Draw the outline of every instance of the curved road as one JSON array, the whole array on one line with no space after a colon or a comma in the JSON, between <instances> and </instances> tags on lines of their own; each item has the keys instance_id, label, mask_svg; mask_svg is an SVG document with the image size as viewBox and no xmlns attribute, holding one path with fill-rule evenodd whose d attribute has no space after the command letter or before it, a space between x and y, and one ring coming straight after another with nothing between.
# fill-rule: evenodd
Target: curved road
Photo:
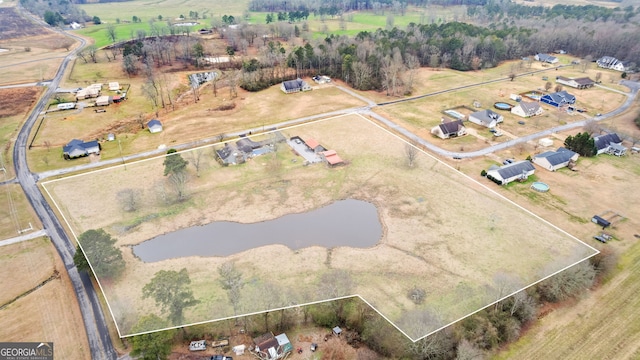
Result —
<instances>
[{"instance_id":1,"label":"curved road","mask_svg":"<svg viewBox=\"0 0 640 360\"><path fill-rule=\"evenodd\" d=\"M76 246L69 238L36 184L36 179L30 171L27 164L26 150L29 134L39 115L43 110L48 100L55 92L70 62L78 51L87 44L85 40L70 34L64 34L73 37L81 43L79 47L66 56L47 90L37 103L18 135L14 147L13 159L16 176L28 199L42 223L44 228L57 250L65 266L78 300L89 344L91 359L116 359L117 355L113 347L99 299L89 276L86 272L78 273L73 260ZM34 22L39 20L29 16ZM71 327L76 324L67 324Z\"/></svg>"}]
</instances>

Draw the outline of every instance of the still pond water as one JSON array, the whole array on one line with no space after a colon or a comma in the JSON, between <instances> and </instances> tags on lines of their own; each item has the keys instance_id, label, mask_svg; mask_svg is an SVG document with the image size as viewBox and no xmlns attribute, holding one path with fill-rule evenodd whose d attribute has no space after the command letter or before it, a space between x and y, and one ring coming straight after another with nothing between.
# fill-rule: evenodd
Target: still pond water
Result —
<instances>
[{"instance_id":1,"label":"still pond water","mask_svg":"<svg viewBox=\"0 0 640 360\"><path fill-rule=\"evenodd\" d=\"M377 207L368 202L350 199L335 202L329 205L309 212L286 215L273 220L248 224L222 221L183 229L156 237L133 247L134 254L145 262L154 262L172 258L195 256L227 256L258 247L276 244L285 245L294 250L316 245L328 248L342 246L357 248L369 248L375 246L382 236L382 227L379 221Z\"/></svg>"}]
</instances>

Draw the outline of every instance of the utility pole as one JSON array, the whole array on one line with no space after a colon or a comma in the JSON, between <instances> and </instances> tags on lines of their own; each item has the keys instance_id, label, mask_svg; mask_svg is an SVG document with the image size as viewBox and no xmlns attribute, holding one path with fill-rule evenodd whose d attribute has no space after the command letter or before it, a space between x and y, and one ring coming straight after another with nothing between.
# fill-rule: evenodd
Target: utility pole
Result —
<instances>
[{"instance_id":1,"label":"utility pole","mask_svg":"<svg viewBox=\"0 0 640 360\"><path fill-rule=\"evenodd\" d=\"M119 148L120 155L122 159L122 163L124 167L124 170L126 170L126 165L125 160L122 153L122 149L120 140L119 138L117 139Z\"/></svg>"}]
</instances>

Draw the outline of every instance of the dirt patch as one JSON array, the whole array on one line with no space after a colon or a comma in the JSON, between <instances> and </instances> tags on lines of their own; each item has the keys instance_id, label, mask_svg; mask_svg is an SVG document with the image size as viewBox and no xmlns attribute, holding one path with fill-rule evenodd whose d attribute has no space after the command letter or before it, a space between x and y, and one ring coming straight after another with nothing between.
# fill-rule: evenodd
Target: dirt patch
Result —
<instances>
[{"instance_id":1,"label":"dirt patch","mask_svg":"<svg viewBox=\"0 0 640 360\"><path fill-rule=\"evenodd\" d=\"M3 101L3 105L0 108L0 122L3 117L7 117L17 115L27 115L29 111L38 100L44 89L40 87L20 87L18 88L12 88L0 89L0 98L5 99L11 99L11 101Z\"/></svg>"},{"instance_id":2,"label":"dirt patch","mask_svg":"<svg viewBox=\"0 0 640 360\"><path fill-rule=\"evenodd\" d=\"M47 30L24 17L23 18L16 9L12 7L0 7L0 40L5 40L26 37L40 35L43 30L49 32Z\"/></svg>"}]
</instances>

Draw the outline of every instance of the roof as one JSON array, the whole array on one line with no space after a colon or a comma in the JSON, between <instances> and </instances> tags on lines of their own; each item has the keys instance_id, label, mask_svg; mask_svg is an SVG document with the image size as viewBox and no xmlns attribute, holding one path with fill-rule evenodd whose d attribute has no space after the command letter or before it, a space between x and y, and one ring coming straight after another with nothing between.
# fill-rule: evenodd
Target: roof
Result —
<instances>
[{"instance_id":1,"label":"roof","mask_svg":"<svg viewBox=\"0 0 640 360\"><path fill-rule=\"evenodd\" d=\"M273 348L278 349L279 345L279 343L277 339L272 335L272 338L266 340L260 343L255 344L259 349L259 351L263 352L267 352L269 348Z\"/></svg>"},{"instance_id":2,"label":"roof","mask_svg":"<svg viewBox=\"0 0 640 360\"><path fill-rule=\"evenodd\" d=\"M305 83L302 79L298 78L299 79L284 81L283 84L284 88L287 90L299 89L303 87Z\"/></svg>"},{"instance_id":3,"label":"roof","mask_svg":"<svg viewBox=\"0 0 640 360\"><path fill-rule=\"evenodd\" d=\"M503 179L507 179L522 175L524 173L531 171L535 171L535 168L531 162L527 160L523 160L521 161L512 163L500 167L497 171Z\"/></svg>"},{"instance_id":4,"label":"roof","mask_svg":"<svg viewBox=\"0 0 640 360\"><path fill-rule=\"evenodd\" d=\"M332 150L328 150L323 152L322 153L327 161L330 165L334 165L338 164L343 163L343 160L337 155L336 151Z\"/></svg>"},{"instance_id":5,"label":"roof","mask_svg":"<svg viewBox=\"0 0 640 360\"><path fill-rule=\"evenodd\" d=\"M153 119L147 123L147 127L160 126L162 126L162 124L159 120L155 119Z\"/></svg>"},{"instance_id":6,"label":"roof","mask_svg":"<svg viewBox=\"0 0 640 360\"><path fill-rule=\"evenodd\" d=\"M591 85L595 83L594 80L593 80L588 77L581 77L583 78L579 78L573 79L573 80L580 85Z\"/></svg>"},{"instance_id":7,"label":"roof","mask_svg":"<svg viewBox=\"0 0 640 360\"><path fill-rule=\"evenodd\" d=\"M549 151L536 155L535 158L546 158L550 165L554 166L569 162L577 153L562 147L555 151Z\"/></svg>"},{"instance_id":8,"label":"roof","mask_svg":"<svg viewBox=\"0 0 640 360\"><path fill-rule=\"evenodd\" d=\"M541 53L536 55L539 61L548 62L550 62L557 61L557 57L547 54L543 54Z\"/></svg>"},{"instance_id":9,"label":"roof","mask_svg":"<svg viewBox=\"0 0 640 360\"><path fill-rule=\"evenodd\" d=\"M460 120L454 120L456 121L452 121L441 123L439 126L443 133L446 134L456 133L461 129L459 128L464 127L463 122Z\"/></svg>"},{"instance_id":10,"label":"roof","mask_svg":"<svg viewBox=\"0 0 640 360\"><path fill-rule=\"evenodd\" d=\"M495 112L489 109L485 109L471 114L470 116L472 116L479 120L483 123L488 124L495 120L495 121L499 121L499 120L502 116Z\"/></svg>"},{"instance_id":11,"label":"roof","mask_svg":"<svg viewBox=\"0 0 640 360\"><path fill-rule=\"evenodd\" d=\"M593 137L595 145L598 150L601 150L610 146L611 143L616 144L620 144L623 142L620 138L617 133L611 133L607 134Z\"/></svg>"},{"instance_id":12,"label":"roof","mask_svg":"<svg viewBox=\"0 0 640 360\"><path fill-rule=\"evenodd\" d=\"M538 102L527 102L521 101L518 106L520 106L524 113L528 115L534 115L541 108Z\"/></svg>"},{"instance_id":13,"label":"roof","mask_svg":"<svg viewBox=\"0 0 640 360\"><path fill-rule=\"evenodd\" d=\"M558 104L569 103L574 103L575 101L575 96L570 94L564 90L558 92L545 95L543 98L547 98Z\"/></svg>"},{"instance_id":14,"label":"roof","mask_svg":"<svg viewBox=\"0 0 640 360\"><path fill-rule=\"evenodd\" d=\"M307 140L304 140L305 143L309 148L314 149L319 146L320 146L320 143L316 140L312 138L308 138Z\"/></svg>"},{"instance_id":15,"label":"roof","mask_svg":"<svg viewBox=\"0 0 640 360\"><path fill-rule=\"evenodd\" d=\"M250 139L246 137L244 137L237 141L236 142L237 148L244 152L248 153L252 152L253 149L256 149L262 146L261 144Z\"/></svg>"}]
</instances>

